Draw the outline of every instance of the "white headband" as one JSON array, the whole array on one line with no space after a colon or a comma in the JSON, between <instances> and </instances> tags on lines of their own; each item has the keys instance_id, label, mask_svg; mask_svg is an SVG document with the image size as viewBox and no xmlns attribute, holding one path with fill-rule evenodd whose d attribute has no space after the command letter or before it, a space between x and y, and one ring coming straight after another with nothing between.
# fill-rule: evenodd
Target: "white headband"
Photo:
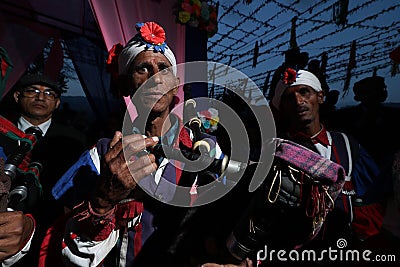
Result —
<instances>
[{"instance_id":1,"label":"white headband","mask_svg":"<svg viewBox=\"0 0 400 267\"><path fill-rule=\"evenodd\" d=\"M299 85L307 85L311 87L317 92L323 91L322 90L321 84L320 82L316 76L312 73L308 71L304 70L301 70L297 71L296 76L293 81L288 83L283 80L279 80L275 89L274 95L271 102L274 107L279 111L281 98L285 90L289 87Z\"/></svg>"},{"instance_id":2,"label":"white headband","mask_svg":"<svg viewBox=\"0 0 400 267\"><path fill-rule=\"evenodd\" d=\"M171 64L174 75L177 73L176 66L176 59L174 54L170 48L169 48L165 42L161 44L155 44L147 42L144 39L141 35L140 32L132 38L125 46L122 50L119 56L118 61L118 71L120 75L127 74L129 68L134 59L140 52L150 50L148 51L153 51L162 53L168 60ZM138 22L137 26L138 30L139 30L142 24ZM152 22L150 23L156 24L156 23ZM163 30L157 23L158 26Z\"/></svg>"}]
</instances>

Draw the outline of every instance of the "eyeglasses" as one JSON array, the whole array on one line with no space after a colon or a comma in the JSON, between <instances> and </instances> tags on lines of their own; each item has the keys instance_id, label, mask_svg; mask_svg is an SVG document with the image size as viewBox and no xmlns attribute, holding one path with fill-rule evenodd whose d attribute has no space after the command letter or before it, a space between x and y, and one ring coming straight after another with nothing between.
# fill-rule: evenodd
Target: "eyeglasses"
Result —
<instances>
[{"instance_id":1,"label":"eyeglasses","mask_svg":"<svg viewBox=\"0 0 400 267\"><path fill-rule=\"evenodd\" d=\"M39 93L43 93L45 99L48 100L53 100L56 98L58 98L58 94L55 92L51 90L48 90L42 91L38 89L29 88L31 89L26 89L21 92L23 97L32 98L38 97L41 94Z\"/></svg>"}]
</instances>

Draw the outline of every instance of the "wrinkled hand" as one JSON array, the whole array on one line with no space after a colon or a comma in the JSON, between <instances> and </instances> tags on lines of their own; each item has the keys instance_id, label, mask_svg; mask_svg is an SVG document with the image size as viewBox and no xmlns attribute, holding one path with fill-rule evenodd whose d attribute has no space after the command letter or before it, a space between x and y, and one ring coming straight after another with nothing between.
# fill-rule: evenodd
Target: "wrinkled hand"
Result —
<instances>
[{"instance_id":1,"label":"wrinkled hand","mask_svg":"<svg viewBox=\"0 0 400 267\"><path fill-rule=\"evenodd\" d=\"M26 216L20 211L15 211L11 212L1 212L0 215L0 262L8 258L20 251L32 232L34 227L34 223L32 219Z\"/></svg>"},{"instance_id":2,"label":"wrinkled hand","mask_svg":"<svg viewBox=\"0 0 400 267\"><path fill-rule=\"evenodd\" d=\"M253 267L253 263L252 262L250 259L246 258L246 259L241 262L241 263L237 265L233 264L225 264L207 263L202 265L201 267Z\"/></svg>"},{"instance_id":3,"label":"wrinkled hand","mask_svg":"<svg viewBox=\"0 0 400 267\"><path fill-rule=\"evenodd\" d=\"M139 153L148 147L154 146L158 141L151 138L144 138L141 134L126 135L122 141L122 132L116 132L110 143L110 149L105 155L101 165L101 177L96 190L95 198L92 202L92 206L100 213L105 212L110 209L121 200L125 199L136 186L138 181L155 171L157 168L155 161L155 156L152 154L146 154L142 155Z\"/></svg>"}]
</instances>

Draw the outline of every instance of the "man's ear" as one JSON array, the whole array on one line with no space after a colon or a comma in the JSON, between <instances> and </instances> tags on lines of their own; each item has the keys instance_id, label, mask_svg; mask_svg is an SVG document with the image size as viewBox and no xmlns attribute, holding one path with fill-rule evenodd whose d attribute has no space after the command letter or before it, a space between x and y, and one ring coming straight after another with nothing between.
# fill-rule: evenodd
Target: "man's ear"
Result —
<instances>
[{"instance_id":1,"label":"man's ear","mask_svg":"<svg viewBox=\"0 0 400 267\"><path fill-rule=\"evenodd\" d=\"M14 99L16 103L19 103L20 92L19 91L15 91L13 95Z\"/></svg>"},{"instance_id":2,"label":"man's ear","mask_svg":"<svg viewBox=\"0 0 400 267\"><path fill-rule=\"evenodd\" d=\"M56 110L59 106L61 102L60 99L61 98L57 98L55 105L56 103L55 108Z\"/></svg>"},{"instance_id":3,"label":"man's ear","mask_svg":"<svg viewBox=\"0 0 400 267\"><path fill-rule=\"evenodd\" d=\"M324 91L320 91L318 92L317 93L318 103L321 104L325 103L324 102L324 95L325 97Z\"/></svg>"}]
</instances>

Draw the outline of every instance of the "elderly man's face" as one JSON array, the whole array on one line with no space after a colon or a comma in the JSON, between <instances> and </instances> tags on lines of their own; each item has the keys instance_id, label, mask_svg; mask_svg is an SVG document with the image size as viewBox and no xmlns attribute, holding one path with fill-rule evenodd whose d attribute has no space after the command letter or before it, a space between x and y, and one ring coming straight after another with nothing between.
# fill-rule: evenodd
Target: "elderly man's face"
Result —
<instances>
[{"instance_id":1,"label":"elderly man's face","mask_svg":"<svg viewBox=\"0 0 400 267\"><path fill-rule=\"evenodd\" d=\"M293 126L300 124L308 124L314 122L317 120L319 124L319 105L323 103L323 91L317 92L309 86L305 85L295 85L297 86L292 86L286 89L282 96L280 108L284 115L286 119L288 119Z\"/></svg>"},{"instance_id":2,"label":"elderly man's face","mask_svg":"<svg viewBox=\"0 0 400 267\"><path fill-rule=\"evenodd\" d=\"M133 63L132 84L135 95L133 100L137 108L148 110L150 109L154 112L162 113L165 112L169 112L169 107L178 91L179 79L172 73L171 64L163 54L150 51L143 51L137 55Z\"/></svg>"}]
</instances>

